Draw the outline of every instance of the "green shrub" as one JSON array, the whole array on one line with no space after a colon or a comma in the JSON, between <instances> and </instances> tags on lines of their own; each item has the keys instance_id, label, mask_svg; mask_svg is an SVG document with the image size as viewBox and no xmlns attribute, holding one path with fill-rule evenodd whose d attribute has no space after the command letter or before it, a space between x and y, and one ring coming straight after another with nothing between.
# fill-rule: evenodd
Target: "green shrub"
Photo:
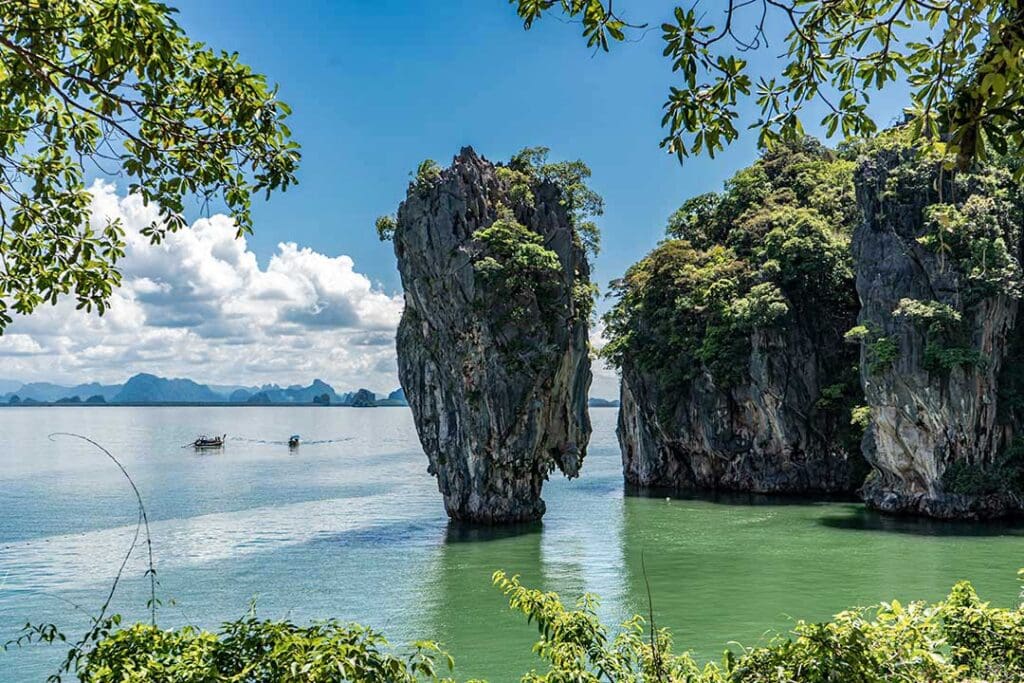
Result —
<instances>
[{"instance_id":1,"label":"green shrub","mask_svg":"<svg viewBox=\"0 0 1024 683\"><path fill-rule=\"evenodd\" d=\"M981 601L968 582L957 583L946 600L933 604L892 602L840 612L830 622L797 622L789 634L776 636L762 646L726 651L720 663L699 664L688 652L676 652L670 631L651 627L643 617L635 616L611 630L596 615L597 599L586 594L570 609L555 594L527 588L515 577L497 571L492 579L516 610L540 631L534 650L542 665L519 679L526 683L952 683L967 681L1010 683L1024 678L1024 607L1000 609ZM400 683L452 681L453 661L436 643L418 641L404 654L395 654L381 635L365 627L328 621L302 627L288 622L262 621L250 616L224 625L216 633L188 627L169 631L142 624L105 630L68 669L84 683L271 683L306 682Z\"/></svg>"},{"instance_id":2,"label":"green shrub","mask_svg":"<svg viewBox=\"0 0 1024 683\"><path fill-rule=\"evenodd\" d=\"M886 370L899 358L899 342L897 336L886 336L873 325L856 325L844 334L844 340L853 343L863 344L865 351L866 368L869 374L877 374Z\"/></svg>"},{"instance_id":3,"label":"green shrub","mask_svg":"<svg viewBox=\"0 0 1024 683\"><path fill-rule=\"evenodd\" d=\"M948 464L943 472L942 481L944 490L950 493L969 495L987 495L1003 493L1019 494L1024 488L1024 439L1017 438L1001 453L993 463L971 463L960 460Z\"/></svg>"},{"instance_id":4,"label":"green shrub","mask_svg":"<svg viewBox=\"0 0 1024 683\"><path fill-rule=\"evenodd\" d=\"M499 176L509 182L512 199L533 203L534 197L532 187L538 184L552 184L559 189L561 205L566 207L574 237L590 256L596 256L600 247L600 234L594 219L604 214L603 198L589 186L588 182L592 174L591 169L580 160L552 162L548 161L549 149L545 147L524 148L513 157L506 167L499 167Z\"/></svg>"},{"instance_id":5,"label":"green shrub","mask_svg":"<svg viewBox=\"0 0 1024 683\"><path fill-rule=\"evenodd\" d=\"M970 305L990 296L1001 295L1020 297L1022 284L1021 266L1013 246L1020 242L1020 198L1005 188L998 188L998 183L1007 181L1009 176L1006 171L992 170L991 196L971 195L960 205L950 204L936 204L925 208L925 233L917 241L938 255L941 267L951 266L957 269L964 281L965 305Z\"/></svg>"},{"instance_id":6,"label":"green shrub","mask_svg":"<svg viewBox=\"0 0 1024 683\"><path fill-rule=\"evenodd\" d=\"M377 218L375 222L375 226L378 236L381 241L390 241L394 236L397 226L397 221L394 216L384 215Z\"/></svg>"},{"instance_id":7,"label":"green shrub","mask_svg":"<svg viewBox=\"0 0 1024 683\"><path fill-rule=\"evenodd\" d=\"M938 301L926 301L903 298L893 312L894 317L908 320L924 330L925 344L922 366L931 372L947 372L957 367L971 367L983 365L985 361L983 354L972 347L969 330L959 311Z\"/></svg>"},{"instance_id":8,"label":"green shrub","mask_svg":"<svg viewBox=\"0 0 1024 683\"><path fill-rule=\"evenodd\" d=\"M626 621L614 633L596 617L596 598L585 596L570 610L553 594L523 587L516 578L497 572L493 581L507 595L511 606L536 625L541 635L534 649L548 670L531 672L520 680L530 683L552 683L566 681L656 683L926 683L950 683L974 680L992 683L1011 683L1024 677L1024 608L1000 609L981 602L968 582L957 583L947 600L935 604L890 602L871 607L843 611L826 623L797 622L790 634L773 637L767 645L726 652L720 664L698 664L687 652L674 653L672 635L665 629L652 630L640 615Z\"/></svg>"},{"instance_id":9,"label":"green shrub","mask_svg":"<svg viewBox=\"0 0 1024 683\"><path fill-rule=\"evenodd\" d=\"M863 430L865 430L870 424L872 413L870 406L857 406L851 409L850 420L851 424L856 426Z\"/></svg>"},{"instance_id":10,"label":"green shrub","mask_svg":"<svg viewBox=\"0 0 1024 683\"><path fill-rule=\"evenodd\" d=\"M521 149L507 164L496 167L496 175L502 185L502 194L497 198L498 218L492 225L475 231L474 238L483 249L474 258L474 268L488 288L486 306L500 311L499 323L522 323L538 312L549 322L570 318L587 324L592 314L598 288L591 283L585 266L572 273L570 297L562 297L559 293L561 264L556 253L546 248L542 237L515 219L517 215L529 214L535 207L537 194L545 185L555 187L561 205L565 207L573 240L590 258L599 251L599 231L593 219L603 213L603 199L586 184L592 173L582 161L548 162L548 147ZM571 303L572 309L568 316L558 314L555 308Z\"/></svg>"},{"instance_id":11,"label":"green shrub","mask_svg":"<svg viewBox=\"0 0 1024 683\"><path fill-rule=\"evenodd\" d=\"M428 191L441 180L442 174L442 170L438 163L431 159L427 159L420 163L415 174L412 184L416 191L422 194Z\"/></svg>"},{"instance_id":12,"label":"green shrub","mask_svg":"<svg viewBox=\"0 0 1024 683\"><path fill-rule=\"evenodd\" d=\"M654 628L638 614L614 630L601 623L597 615L597 598L586 594L571 609L555 594L529 588L498 570L493 583L505 594L512 609L521 612L540 632L534 650L542 662L542 670L529 671L520 680L526 683L906 683L1013 682L1024 678L1024 606L1000 609L980 600L969 582L957 583L945 600L932 604L891 602L843 611L826 623L797 622L790 634L775 636L764 645L726 651L720 663L698 664L688 652L676 652L670 631ZM108 619L71 650L65 672L85 683L303 683L327 682L382 683L453 682L454 659L432 641L415 642L407 652L395 652L381 634L360 626L328 621L301 627L289 622L261 621L252 613L213 632L187 627L167 631L144 623L121 628L118 616ZM62 642L64 637L52 626L29 627L18 645L28 640Z\"/></svg>"},{"instance_id":13,"label":"green shrub","mask_svg":"<svg viewBox=\"0 0 1024 683\"><path fill-rule=\"evenodd\" d=\"M538 313L545 318L550 317L557 302L561 264L557 254L544 246L544 240L540 235L516 221L507 208L492 225L476 232L474 237L482 247L480 253L474 258L473 267L485 285L488 302L504 312L503 320L519 323L532 318L532 314Z\"/></svg>"},{"instance_id":14,"label":"green shrub","mask_svg":"<svg viewBox=\"0 0 1024 683\"><path fill-rule=\"evenodd\" d=\"M219 632L213 633L189 627L175 630L163 630L147 624L137 624L115 632L97 644L85 660L79 679L87 683L129 683L133 682L202 683L237 681L248 683L308 683L346 681L365 683L411 683L415 681L453 681L439 676L454 666L453 660L431 642L416 642L406 655L387 653L388 642L379 634L358 624L346 625L331 621L301 627L289 622L262 621L251 616L225 625Z\"/></svg>"}]
</instances>

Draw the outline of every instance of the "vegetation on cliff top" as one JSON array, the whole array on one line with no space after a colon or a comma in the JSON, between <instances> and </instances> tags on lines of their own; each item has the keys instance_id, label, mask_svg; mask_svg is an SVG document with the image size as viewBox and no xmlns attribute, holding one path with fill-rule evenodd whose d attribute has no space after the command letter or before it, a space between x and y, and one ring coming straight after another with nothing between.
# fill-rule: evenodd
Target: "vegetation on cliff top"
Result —
<instances>
[{"instance_id":1,"label":"vegetation on cliff top","mask_svg":"<svg viewBox=\"0 0 1024 683\"><path fill-rule=\"evenodd\" d=\"M558 305L558 292L560 280L561 264L557 254L544 246L543 237L517 221L509 208L501 207L499 218L488 227L477 231L473 236L481 246L481 252L472 265L484 286L484 295L490 305L499 308L501 321L516 324L528 323L536 314L543 322L557 319L551 308Z\"/></svg>"},{"instance_id":2,"label":"vegetation on cliff top","mask_svg":"<svg viewBox=\"0 0 1024 683\"><path fill-rule=\"evenodd\" d=\"M856 217L852 178L854 164L807 137L798 144L782 145L730 179L722 194L704 194L685 202L669 221L666 239L612 287L619 300L605 317L609 341L603 354L618 368L629 362L657 377L666 388L690 381L706 369L723 388L741 380L749 363L751 333L794 322L840 334L847 328L856 305L849 243Z\"/></svg>"},{"instance_id":3,"label":"vegetation on cliff top","mask_svg":"<svg viewBox=\"0 0 1024 683\"><path fill-rule=\"evenodd\" d=\"M478 248L472 265L485 285L486 305L499 311L497 318L503 323L522 323L538 312L544 321L554 321L567 317L583 322L589 322L597 290L590 281L588 272L580 269L572 273L569 302L560 301L558 293L562 266L556 252L545 246L543 237L519 221L517 216L529 215L536 207L536 194L544 185L556 188L559 203L565 210L574 243L590 258L599 252L600 232L594 219L603 214L603 198L588 185L591 169L580 160L552 162L548 160L549 150L545 146L522 149L506 164L496 166L496 174L501 184L501 196L496 199L498 217L492 224L477 230L474 235ZM410 183L410 192L425 193L442 180L442 168L428 158L419 165ZM381 241L392 240L398 225L395 216L383 215L376 219L375 228ZM569 316L559 316L553 308L567 303L573 308Z\"/></svg>"},{"instance_id":4,"label":"vegetation on cliff top","mask_svg":"<svg viewBox=\"0 0 1024 683\"><path fill-rule=\"evenodd\" d=\"M561 305L558 294L561 264L556 253L545 246L543 238L516 220L516 214L528 214L536 209L536 194L545 185L556 187L559 202L565 209L574 243L584 251L584 258L598 254L601 235L594 219L603 214L603 199L587 184L592 171L581 161L548 162L549 148L538 147L521 149L506 165L498 166L496 172L503 185L504 194L499 201L499 217L491 226L478 230L474 235L483 249L474 262L475 268L489 286L489 297L499 309L511 305L510 318L515 323L524 319L521 303L534 300L544 320L571 318L586 324L591 316L596 289L589 280L589 271L578 268L571 274L571 291L568 300L572 310L569 316L555 316L552 308Z\"/></svg>"},{"instance_id":5,"label":"vegetation on cliff top","mask_svg":"<svg viewBox=\"0 0 1024 683\"><path fill-rule=\"evenodd\" d=\"M897 680L912 683L951 683L971 680L1008 683L1024 677L1024 606L1011 609L997 608L981 601L969 583L959 582L945 600L934 604L892 602L844 611L827 623L797 622L789 635L772 637L766 645L726 651L720 664L698 664L688 652L675 653L672 634L636 615L613 630L599 621L595 596L585 595L570 609L555 594L528 588L502 572L495 572L494 583L540 633L534 651L543 664L520 678L525 683L776 683L783 680L805 683L880 683ZM287 621L263 621L251 614L223 625L216 633L192 627L167 630L146 623L121 627L117 616L106 620L91 632L91 637L73 646L62 674L74 675L84 683L115 683L151 681L186 683L351 681L358 683L454 682L454 660L434 642L418 641L405 653L395 653L380 634L359 625L327 621L303 627ZM63 642L64 636L52 625L28 626L20 642Z\"/></svg>"}]
</instances>

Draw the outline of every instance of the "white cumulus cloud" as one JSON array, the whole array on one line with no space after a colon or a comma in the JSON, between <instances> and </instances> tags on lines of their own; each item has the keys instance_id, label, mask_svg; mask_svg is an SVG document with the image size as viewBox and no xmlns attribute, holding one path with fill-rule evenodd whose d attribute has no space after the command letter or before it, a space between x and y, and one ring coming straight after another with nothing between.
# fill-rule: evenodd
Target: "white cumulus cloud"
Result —
<instances>
[{"instance_id":1,"label":"white cumulus cloud","mask_svg":"<svg viewBox=\"0 0 1024 683\"><path fill-rule=\"evenodd\" d=\"M353 260L345 255L332 257L292 243L280 243L264 269L226 215L200 219L189 227L171 235L161 245L151 245L140 231L156 217L155 206L145 206L137 196L119 197L113 184L98 181L91 187L93 219L98 228L110 218L119 218L126 231L127 251L120 265L124 277L123 286L115 292L109 309L102 317L76 310L69 299L15 320L0 341L5 376L23 380L79 381L122 381L135 372L191 377L201 382L235 384L308 382L316 376L334 384L339 391L364 386L381 391L397 386L393 338L403 305L401 294L389 294L356 270Z\"/></svg>"}]
</instances>

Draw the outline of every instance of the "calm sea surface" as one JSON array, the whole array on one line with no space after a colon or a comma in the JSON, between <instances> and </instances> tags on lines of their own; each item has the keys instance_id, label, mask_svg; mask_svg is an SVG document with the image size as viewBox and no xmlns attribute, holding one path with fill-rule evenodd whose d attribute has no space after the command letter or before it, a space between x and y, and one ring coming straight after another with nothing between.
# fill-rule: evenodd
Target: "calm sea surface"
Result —
<instances>
[{"instance_id":1,"label":"calm sea surface","mask_svg":"<svg viewBox=\"0 0 1024 683\"><path fill-rule=\"evenodd\" d=\"M26 621L53 621L78 634L86 621L66 600L91 610L100 605L134 531L137 510L130 490L117 468L88 445L48 433L74 431L100 441L126 464L148 507L162 599L176 601L158 612L161 625L211 625L243 615L252 599L260 616L304 621L329 617L360 621L383 630L396 645L420 638L440 639L456 656L458 677L487 676L493 683L513 681L532 666L533 628L508 610L489 579L496 568L521 574L526 582L573 599L584 591L601 595L603 615L615 622L648 608L640 557L644 557L658 623L673 628L677 642L702 658L717 658L730 641L755 645L767 630L785 630L794 618L822 619L845 607L888 599L939 599L957 578L972 579L983 596L997 604L1011 605L1019 594L1014 572L1024 565L1024 527L933 524L880 518L851 503L716 501L624 496L614 433L615 409L593 410L594 436L582 478L570 482L557 475L544 489L549 510L542 524L515 534L468 532L450 528L407 409L217 408L0 408L0 642L14 636ZM42 680L64 654L60 648L37 647L0 653L0 682ZM131 619L144 618L147 592L141 551L129 567L113 607ZM199 455L181 447L199 432L229 434L224 452ZM293 432L309 441L293 453L282 443Z\"/></svg>"}]
</instances>

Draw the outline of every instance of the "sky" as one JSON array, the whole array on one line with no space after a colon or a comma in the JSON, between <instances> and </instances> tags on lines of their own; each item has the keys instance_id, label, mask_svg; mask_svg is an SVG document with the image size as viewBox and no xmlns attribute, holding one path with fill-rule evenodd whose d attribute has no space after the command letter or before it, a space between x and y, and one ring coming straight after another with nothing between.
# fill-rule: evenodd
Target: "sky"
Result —
<instances>
[{"instance_id":1,"label":"sky","mask_svg":"<svg viewBox=\"0 0 1024 683\"><path fill-rule=\"evenodd\" d=\"M305 383L319 377L343 391L360 386L387 392L398 385L392 336L401 311L401 288L391 244L378 242L373 225L376 216L393 212L404 196L410 172L426 157L447 165L462 146L470 145L492 161L504 160L525 146L550 146L553 159L583 159L593 170L592 186L605 198L601 252L594 264L593 276L602 289L659 242L667 217L689 196L720 189L723 181L756 158L755 134L749 132L716 159L694 158L681 165L659 148L661 107L673 76L656 29L605 54L586 49L577 26L551 17L527 32L505 0L174 0L179 21L193 38L232 52L280 86L280 95L295 111L289 124L304 153L297 186L254 205L255 232L243 240L232 240L230 222L222 216L187 215L191 226L156 248L135 233L149 219L118 178L94 179L95 216L121 216L130 232L124 284L103 319L77 312L66 302L15 321L0 342L0 378L27 381L121 381L138 371L220 384ZM664 0L631 0L617 4L631 20L659 25L672 5ZM766 71L776 67L783 33L780 26L769 26L772 48L751 60ZM899 92L875 100L873 113L883 124L897 116L902 104ZM613 371L598 366L592 395L618 395Z\"/></svg>"}]
</instances>

